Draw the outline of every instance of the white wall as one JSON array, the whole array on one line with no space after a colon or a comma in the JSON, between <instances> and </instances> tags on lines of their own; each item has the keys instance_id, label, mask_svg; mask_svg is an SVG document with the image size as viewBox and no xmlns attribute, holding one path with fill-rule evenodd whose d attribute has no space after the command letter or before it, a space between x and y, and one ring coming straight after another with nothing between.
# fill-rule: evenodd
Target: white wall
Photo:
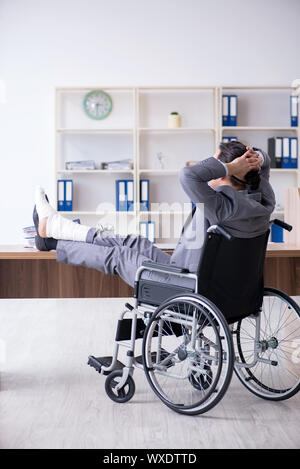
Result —
<instances>
[{"instance_id":1,"label":"white wall","mask_svg":"<svg viewBox=\"0 0 300 469\"><path fill-rule=\"evenodd\" d=\"M22 242L21 227L31 223L34 185L44 185L50 197L54 196L54 86L94 86L197 85L264 84L289 85L295 77L300 77L299 45L300 39L300 0L290 0L165 0L0 0L0 79L5 80L7 89L7 104L0 104L0 193L1 219L0 244Z\"/></svg>"}]
</instances>

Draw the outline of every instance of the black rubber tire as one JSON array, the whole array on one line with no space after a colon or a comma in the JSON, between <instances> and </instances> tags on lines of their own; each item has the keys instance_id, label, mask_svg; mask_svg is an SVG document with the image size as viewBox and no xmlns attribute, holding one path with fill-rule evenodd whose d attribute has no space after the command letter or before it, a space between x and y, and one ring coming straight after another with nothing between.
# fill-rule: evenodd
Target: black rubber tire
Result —
<instances>
[{"instance_id":1,"label":"black rubber tire","mask_svg":"<svg viewBox=\"0 0 300 469\"><path fill-rule=\"evenodd\" d=\"M116 386L117 382L116 378L121 378L123 374L123 370L115 370L108 375L105 382L105 390L109 398L115 402L122 403L128 402L133 396L135 392L135 384L133 378L129 375L124 386L119 390L118 390L116 394L114 390L114 386Z\"/></svg>"},{"instance_id":2,"label":"black rubber tire","mask_svg":"<svg viewBox=\"0 0 300 469\"><path fill-rule=\"evenodd\" d=\"M144 371L147 379L153 391L161 400L164 404L174 411L181 414L193 416L205 413L214 407L224 396L232 378L234 362L234 348L231 334L226 320L219 309L210 301L206 298L198 294L190 294L184 295L180 294L170 298L158 307L153 314L148 324L144 333L142 349L144 367ZM182 298L183 296L191 302L194 300L201 300L214 310L215 315L221 323L226 335L226 341L228 345L229 353L227 358L228 362L228 370L225 381L221 390L213 401L200 409L187 411L178 406L171 404L160 393L153 384L150 376L149 375L149 371L145 365L147 363L146 358L146 348L147 336L152 324L162 309L163 309L173 300ZM211 394L214 390L215 384L211 390Z\"/></svg>"},{"instance_id":3,"label":"black rubber tire","mask_svg":"<svg viewBox=\"0 0 300 469\"><path fill-rule=\"evenodd\" d=\"M246 382L242 378L237 371L235 367L234 369L235 373L238 378L245 387L251 392L262 399L274 401L280 401L285 400L290 398L299 392L300 388L300 381L296 388L292 391L281 395L277 392L274 392L274 396L264 396L257 392L253 389L247 386ZM281 297L293 307L298 314L300 319L300 308L298 304L291 298L285 293L279 290L272 287L264 287L264 293L273 293L278 296ZM240 342L239 333L241 326L243 320L239 320L237 327L237 348L241 362L245 364L245 359L242 350ZM251 379L259 386L263 389L269 389L257 379L250 369L246 369L250 379ZM263 295L266 296L271 296L269 295Z\"/></svg>"}]
</instances>

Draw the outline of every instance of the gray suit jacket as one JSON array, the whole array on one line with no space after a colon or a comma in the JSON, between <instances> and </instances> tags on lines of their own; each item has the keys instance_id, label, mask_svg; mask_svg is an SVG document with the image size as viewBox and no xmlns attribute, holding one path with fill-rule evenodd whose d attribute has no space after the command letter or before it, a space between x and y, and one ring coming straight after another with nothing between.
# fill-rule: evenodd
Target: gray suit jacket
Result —
<instances>
[{"instance_id":1,"label":"gray suit jacket","mask_svg":"<svg viewBox=\"0 0 300 469\"><path fill-rule=\"evenodd\" d=\"M268 230L270 217L275 207L275 198L273 190L269 182L270 164L270 158L266 153L260 150L264 159L261 171L261 181L259 189L255 192L246 190L238 191L229 186L221 186L214 190L206 183L212 179L217 179L226 175L226 167L214 157L208 158L193 166L183 168L180 173L180 183L192 202L199 204L194 212L188 217L177 245L171 258L170 263L178 266L187 268L192 272L196 272L199 264L206 229L212 224L220 224L235 237L251 238L262 234Z\"/></svg>"}]
</instances>

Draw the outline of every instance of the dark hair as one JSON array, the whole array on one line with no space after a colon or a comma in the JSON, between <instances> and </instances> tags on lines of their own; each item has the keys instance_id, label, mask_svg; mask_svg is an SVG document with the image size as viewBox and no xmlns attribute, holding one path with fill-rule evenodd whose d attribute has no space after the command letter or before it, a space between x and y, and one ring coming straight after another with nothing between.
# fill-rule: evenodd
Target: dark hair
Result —
<instances>
[{"instance_id":1,"label":"dark hair","mask_svg":"<svg viewBox=\"0 0 300 469\"><path fill-rule=\"evenodd\" d=\"M246 146L242 143L238 141L231 141L227 143L220 143L219 148L221 152L218 159L224 163L230 163L235 159L243 155L247 150ZM241 180L233 176L230 177L233 186L244 186L245 189L247 185L252 190L257 190L259 186L261 177L260 179L259 171L255 170L250 170L245 176L244 181Z\"/></svg>"}]
</instances>

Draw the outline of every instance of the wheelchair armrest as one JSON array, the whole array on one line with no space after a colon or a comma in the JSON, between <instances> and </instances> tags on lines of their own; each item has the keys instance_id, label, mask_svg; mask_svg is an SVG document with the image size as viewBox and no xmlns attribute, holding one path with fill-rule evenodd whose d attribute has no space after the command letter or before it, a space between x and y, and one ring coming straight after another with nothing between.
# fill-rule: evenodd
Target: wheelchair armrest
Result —
<instances>
[{"instance_id":1,"label":"wheelchair armrest","mask_svg":"<svg viewBox=\"0 0 300 469\"><path fill-rule=\"evenodd\" d=\"M142 266L150 269L153 268L159 270L163 272L170 273L189 273L189 271L188 269L175 266L167 264L160 264L155 262L149 261L143 261Z\"/></svg>"}]
</instances>

